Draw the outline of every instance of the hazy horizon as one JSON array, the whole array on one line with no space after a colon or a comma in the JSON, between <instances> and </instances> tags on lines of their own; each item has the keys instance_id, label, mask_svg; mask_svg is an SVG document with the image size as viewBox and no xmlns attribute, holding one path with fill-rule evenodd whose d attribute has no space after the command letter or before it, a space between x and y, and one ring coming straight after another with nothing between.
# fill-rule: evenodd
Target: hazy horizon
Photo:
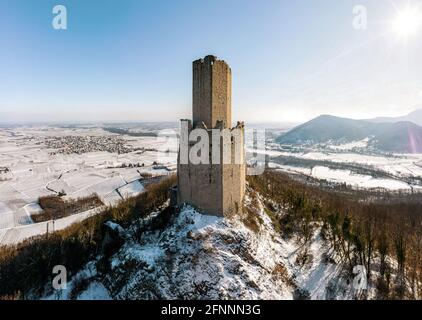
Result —
<instances>
[{"instance_id":1,"label":"hazy horizon","mask_svg":"<svg viewBox=\"0 0 422 320\"><path fill-rule=\"evenodd\" d=\"M351 0L335 2L329 0L305 1L255 1L235 0L230 2L219 0L200 4L193 0L181 0L177 2L125 0L117 2L108 0L88 1L62 0L60 4L67 8L68 30L54 30L52 8L59 3L49 0L31 2L20 0L0 2L0 76L5 80L0 87L0 122L125 122L129 121L160 122L177 121L191 116L191 62L208 54L213 54L228 62L233 71L233 119L257 122L302 123L322 114L359 119L379 117L402 116L422 106L422 61L422 30L420 1L387 1L364 0L357 3ZM367 13L367 27L361 30L354 27L356 5L363 5ZM403 16L404 11L417 18L412 26L408 22L409 14Z\"/></svg>"},{"instance_id":2,"label":"hazy horizon","mask_svg":"<svg viewBox=\"0 0 422 320\"><path fill-rule=\"evenodd\" d=\"M34 125L38 124L55 125L53 124L62 125L81 125L104 124L133 124L170 123L178 125L181 119L167 120L147 120L140 118L132 117L132 119L104 119L104 120L93 118L87 119L85 114L85 120L68 118L66 119L51 119L49 120L43 119L43 115L37 115L39 119L33 117L26 120L15 118L9 118L0 112L0 125ZM248 124L255 126L261 126L263 125L276 127L289 126L295 126L309 121L319 116L328 115L338 117L343 117L335 114L319 114L314 117L300 121L253 121L241 119L241 121L244 121ZM388 116L379 115L379 116L371 118L354 118L350 117L350 119L359 120L368 120L380 118L388 118ZM422 110L422 108L417 108L405 114L399 114L397 117L405 116L415 111Z\"/></svg>"}]
</instances>

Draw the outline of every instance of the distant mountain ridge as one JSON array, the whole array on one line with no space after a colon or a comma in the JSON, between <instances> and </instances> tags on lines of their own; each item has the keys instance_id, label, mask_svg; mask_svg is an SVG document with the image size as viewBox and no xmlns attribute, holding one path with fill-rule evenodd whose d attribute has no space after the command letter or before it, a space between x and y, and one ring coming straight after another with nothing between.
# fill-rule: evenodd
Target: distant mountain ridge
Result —
<instances>
[{"instance_id":1,"label":"distant mountain ridge","mask_svg":"<svg viewBox=\"0 0 422 320\"><path fill-rule=\"evenodd\" d=\"M369 138L368 146L386 152L409 153L418 153L422 152L422 128L416 124L408 121L392 122L378 122L367 120L357 120L337 117L329 115L323 115L296 127L279 137L277 141L283 144L304 144L325 143L329 142L336 143L345 143Z\"/></svg>"},{"instance_id":2,"label":"distant mountain ridge","mask_svg":"<svg viewBox=\"0 0 422 320\"><path fill-rule=\"evenodd\" d=\"M368 119L367 121L379 123L391 123L407 121L412 122L420 126L422 126L422 109L418 109L404 116L398 117L379 117L371 119Z\"/></svg>"}]
</instances>

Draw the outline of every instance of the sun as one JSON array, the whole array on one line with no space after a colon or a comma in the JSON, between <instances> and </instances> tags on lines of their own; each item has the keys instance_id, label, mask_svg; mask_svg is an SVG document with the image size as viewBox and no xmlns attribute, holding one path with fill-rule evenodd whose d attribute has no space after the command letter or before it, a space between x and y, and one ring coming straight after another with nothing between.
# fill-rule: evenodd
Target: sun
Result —
<instances>
[{"instance_id":1,"label":"sun","mask_svg":"<svg viewBox=\"0 0 422 320\"><path fill-rule=\"evenodd\" d=\"M393 27L394 31L398 36L406 38L413 35L417 33L421 25L422 19L422 15L418 8L407 7L397 12L397 15L393 22Z\"/></svg>"}]
</instances>

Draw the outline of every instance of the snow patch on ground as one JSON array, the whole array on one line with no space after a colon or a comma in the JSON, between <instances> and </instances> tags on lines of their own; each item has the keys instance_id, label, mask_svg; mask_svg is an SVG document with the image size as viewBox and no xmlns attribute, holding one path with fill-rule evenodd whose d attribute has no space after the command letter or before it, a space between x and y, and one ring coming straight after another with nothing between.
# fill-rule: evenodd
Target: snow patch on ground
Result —
<instances>
[{"instance_id":1,"label":"snow patch on ground","mask_svg":"<svg viewBox=\"0 0 422 320\"><path fill-rule=\"evenodd\" d=\"M362 140L356 141L355 141L339 145L329 145L328 147L329 149L338 150L342 150L342 151L355 149L366 148L370 139L369 137L363 139Z\"/></svg>"},{"instance_id":2,"label":"snow patch on ground","mask_svg":"<svg viewBox=\"0 0 422 320\"><path fill-rule=\"evenodd\" d=\"M103 284L99 282L93 281L95 282L90 283L87 289L80 294L77 299L78 300L111 300L111 298L107 290Z\"/></svg>"},{"instance_id":3,"label":"snow patch on ground","mask_svg":"<svg viewBox=\"0 0 422 320\"><path fill-rule=\"evenodd\" d=\"M118 190L122 197L125 198L136 196L144 192L144 188L143 186L139 180L135 180L137 181L134 181L125 185L125 186L119 188Z\"/></svg>"},{"instance_id":4,"label":"snow patch on ground","mask_svg":"<svg viewBox=\"0 0 422 320\"><path fill-rule=\"evenodd\" d=\"M312 170L310 175L315 178L328 180L334 182L341 183L345 183L353 187L364 188L385 188L391 190L411 190L411 187L407 183L400 181L391 179L387 179L375 178L369 175L355 174L349 170L343 170L331 169L327 167L321 166L315 166Z\"/></svg>"}]
</instances>

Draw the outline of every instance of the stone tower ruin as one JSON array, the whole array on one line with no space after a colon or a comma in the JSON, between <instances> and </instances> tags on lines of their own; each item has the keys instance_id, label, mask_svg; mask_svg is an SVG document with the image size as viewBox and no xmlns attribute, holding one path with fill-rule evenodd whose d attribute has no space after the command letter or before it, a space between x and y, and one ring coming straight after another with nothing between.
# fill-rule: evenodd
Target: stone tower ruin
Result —
<instances>
[{"instance_id":1,"label":"stone tower ruin","mask_svg":"<svg viewBox=\"0 0 422 320\"><path fill-rule=\"evenodd\" d=\"M244 142L244 124L239 122L232 128L231 109L231 70L227 63L214 56L207 56L204 59L193 61L193 120L182 120L182 128L181 135L188 135L186 145L180 143L178 159L178 176L177 199L178 205L189 204L204 213L221 216L241 211L245 190L245 176L246 172ZM204 148L199 151L202 161L198 163L192 160L190 156L193 153L197 154L198 148L194 146L202 139L196 139L195 132L204 133L208 137L206 144L210 153L204 154Z\"/></svg>"}]
</instances>

